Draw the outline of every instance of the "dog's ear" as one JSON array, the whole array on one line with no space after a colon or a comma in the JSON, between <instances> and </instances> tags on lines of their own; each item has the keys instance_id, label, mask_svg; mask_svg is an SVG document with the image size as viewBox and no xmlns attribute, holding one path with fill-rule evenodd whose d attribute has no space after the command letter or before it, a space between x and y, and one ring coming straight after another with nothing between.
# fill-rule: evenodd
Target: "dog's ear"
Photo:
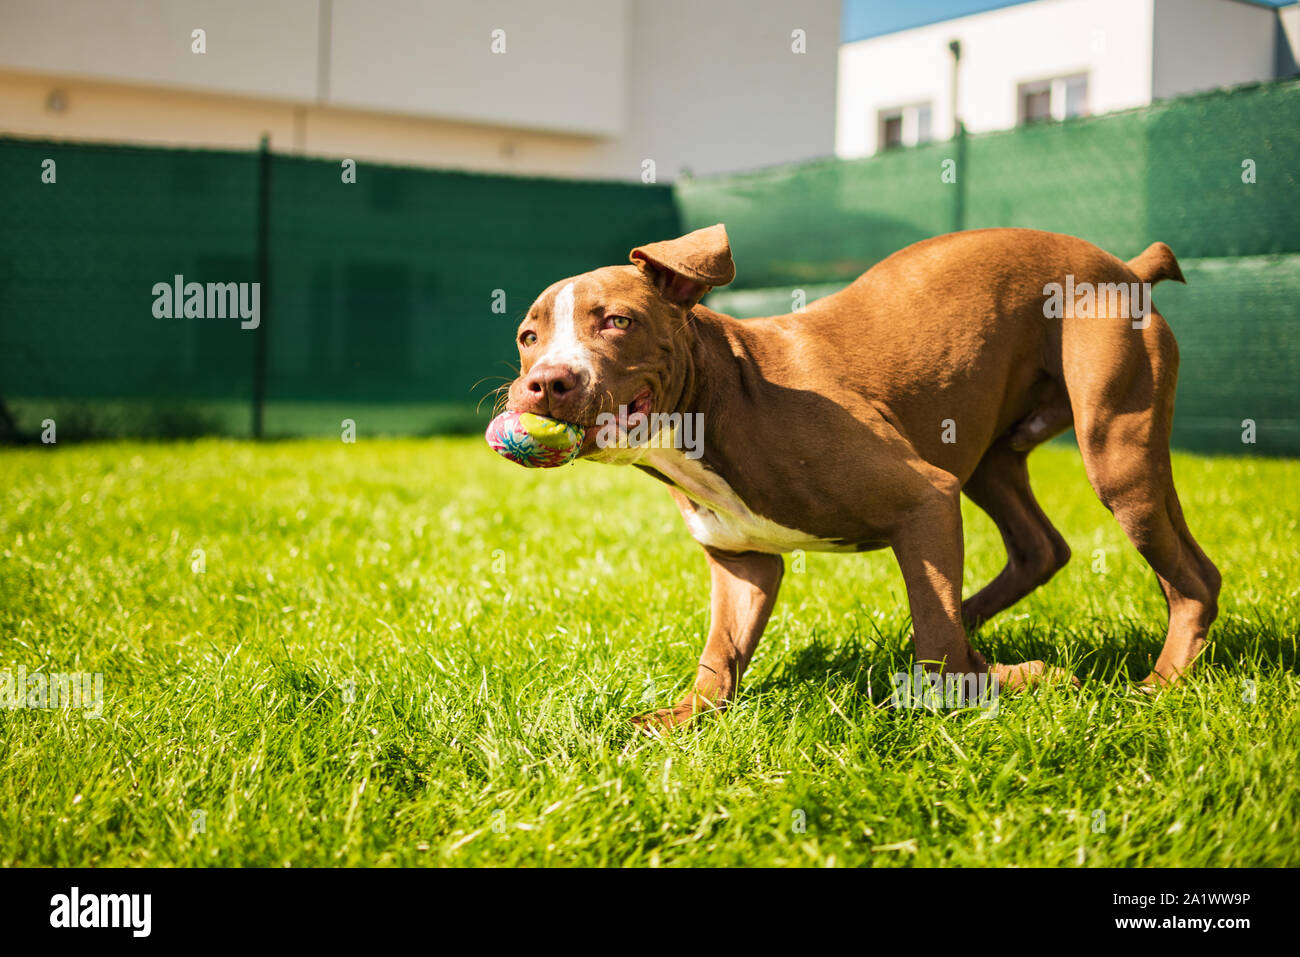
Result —
<instances>
[{"instance_id":1,"label":"dog's ear","mask_svg":"<svg viewBox=\"0 0 1300 957\"><path fill-rule=\"evenodd\" d=\"M658 242L633 249L629 258L650 280L664 298L675 304L691 308L712 288L730 283L735 278L735 269L725 228L723 223L694 231L676 239Z\"/></svg>"}]
</instances>

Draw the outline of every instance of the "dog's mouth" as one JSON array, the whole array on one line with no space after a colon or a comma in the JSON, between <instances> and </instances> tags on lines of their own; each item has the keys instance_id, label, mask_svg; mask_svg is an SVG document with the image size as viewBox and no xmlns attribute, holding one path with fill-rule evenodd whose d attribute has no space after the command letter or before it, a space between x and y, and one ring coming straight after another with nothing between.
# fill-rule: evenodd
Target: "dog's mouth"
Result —
<instances>
[{"instance_id":1,"label":"dog's mouth","mask_svg":"<svg viewBox=\"0 0 1300 957\"><path fill-rule=\"evenodd\" d=\"M593 423L587 426L584 444L584 454L591 454L635 447L640 445L648 431L654 406L654 394L650 386L641 389L627 402L599 414Z\"/></svg>"},{"instance_id":2,"label":"dog's mouth","mask_svg":"<svg viewBox=\"0 0 1300 957\"><path fill-rule=\"evenodd\" d=\"M626 421L629 428L636 428L647 421L653 406L653 393L649 387L645 387L633 397L626 407L627 411Z\"/></svg>"},{"instance_id":3,"label":"dog's mouth","mask_svg":"<svg viewBox=\"0 0 1300 957\"><path fill-rule=\"evenodd\" d=\"M603 406L593 420L583 419L581 425L590 432L611 423L617 426L619 432L627 432L649 421L654 405L654 395L650 386L642 387L628 402L609 408Z\"/></svg>"}]
</instances>

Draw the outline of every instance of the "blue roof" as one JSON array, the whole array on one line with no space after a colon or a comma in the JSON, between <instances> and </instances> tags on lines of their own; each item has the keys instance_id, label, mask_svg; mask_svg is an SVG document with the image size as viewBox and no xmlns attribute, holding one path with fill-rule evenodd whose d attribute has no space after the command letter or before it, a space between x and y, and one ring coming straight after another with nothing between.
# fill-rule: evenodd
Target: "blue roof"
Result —
<instances>
[{"instance_id":1,"label":"blue roof","mask_svg":"<svg viewBox=\"0 0 1300 957\"><path fill-rule=\"evenodd\" d=\"M850 42L944 21L972 14L1021 4L1033 0L843 0L842 42ZM1244 0L1260 5L1274 7L1287 6L1296 0Z\"/></svg>"}]
</instances>

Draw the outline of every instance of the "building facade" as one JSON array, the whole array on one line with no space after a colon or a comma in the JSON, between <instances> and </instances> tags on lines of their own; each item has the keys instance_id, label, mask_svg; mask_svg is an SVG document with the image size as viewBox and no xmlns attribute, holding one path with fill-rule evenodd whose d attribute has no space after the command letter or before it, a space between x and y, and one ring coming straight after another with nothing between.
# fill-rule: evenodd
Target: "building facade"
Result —
<instances>
[{"instance_id":1,"label":"building facade","mask_svg":"<svg viewBox=\"0 0 1300 957\"><path fill-rule=\"evenodd\" d=\"M1294 74L1300 5L1279 9L1238 0L1032 0L981 13L846 43L840 50L836 151L843 158L871 155L879 150L951 137L957 115L971 133L1007 129L1023 123L1101 113L1147 105L1158 99Z\"/></svg>"},{"instance_id":2,"label":"building facade","mask_svg":"<svg viewBox=\"0 0 1300 957\"><path fill-rule=\"evenodd\" d=\"M191 146L251 148L267 133L275 150L306 155L534 175L669 182L686 171L703 174L826 156L834 149L836 61L840 38L840 0L814 0L796 5L774 0L558 0L542 4L518 0L48 0L0 0L0 131L32 136Z\"/></svg>"}]
</instances>

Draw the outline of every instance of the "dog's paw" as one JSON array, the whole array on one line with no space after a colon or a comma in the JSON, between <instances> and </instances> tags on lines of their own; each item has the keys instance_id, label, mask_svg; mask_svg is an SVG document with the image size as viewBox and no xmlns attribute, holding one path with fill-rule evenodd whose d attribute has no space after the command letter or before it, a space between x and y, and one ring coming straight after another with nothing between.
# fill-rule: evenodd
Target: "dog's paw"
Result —
<instances>
[{"instance_id":1,"label":"dog's paw","mask_svg":"<svg viewBox=\"0 0 1300 957\"><path fill-rule=\"evenodd\" d=\"M631 722L638 731L651 736L658 736L688 723L695 715L690 708L683 709L680 705L676 707L661 709L632 717Z\"/></svg>"},{"instance_id":2,"label":"dog's paw","mask_svg":"<svg viewBox=\"0 0 1300 957\"><path fill-rule=\"evenodd\" d=\"M998 679L999 690L1016 691L1034 687L1041 684L1070 682L1076 688L1081 687L1079 680L1063 668L1048 665L1039 659L1012 665L993 665L991 669Z\"/></svg>"},{"instance_id":3,"label":"dog's paw","mask_svg":"<svg viewBox=\"0 0 1300 957\"><path fill-rule=\"evenodd\" d=\"M722 711L721 707L716 706L699 694L689 695L674 707L661 709L636 716L631 719L633 725L642 732L653 736L684 726L692 721Z\"/></svg>"},{"instance_id":4,"label":"dog's paw","mask_svg":"<svg viewBox=\"0 0 1300 957\"><path fill-rule=\"evenodd\" d=\"M1182 681L1184 673L1175 672L1167 676L1162 675L1154 671L1134 687L1137 692L1146 695L1153 696L1178 684Z\"/></svg>"}]
</instances>

